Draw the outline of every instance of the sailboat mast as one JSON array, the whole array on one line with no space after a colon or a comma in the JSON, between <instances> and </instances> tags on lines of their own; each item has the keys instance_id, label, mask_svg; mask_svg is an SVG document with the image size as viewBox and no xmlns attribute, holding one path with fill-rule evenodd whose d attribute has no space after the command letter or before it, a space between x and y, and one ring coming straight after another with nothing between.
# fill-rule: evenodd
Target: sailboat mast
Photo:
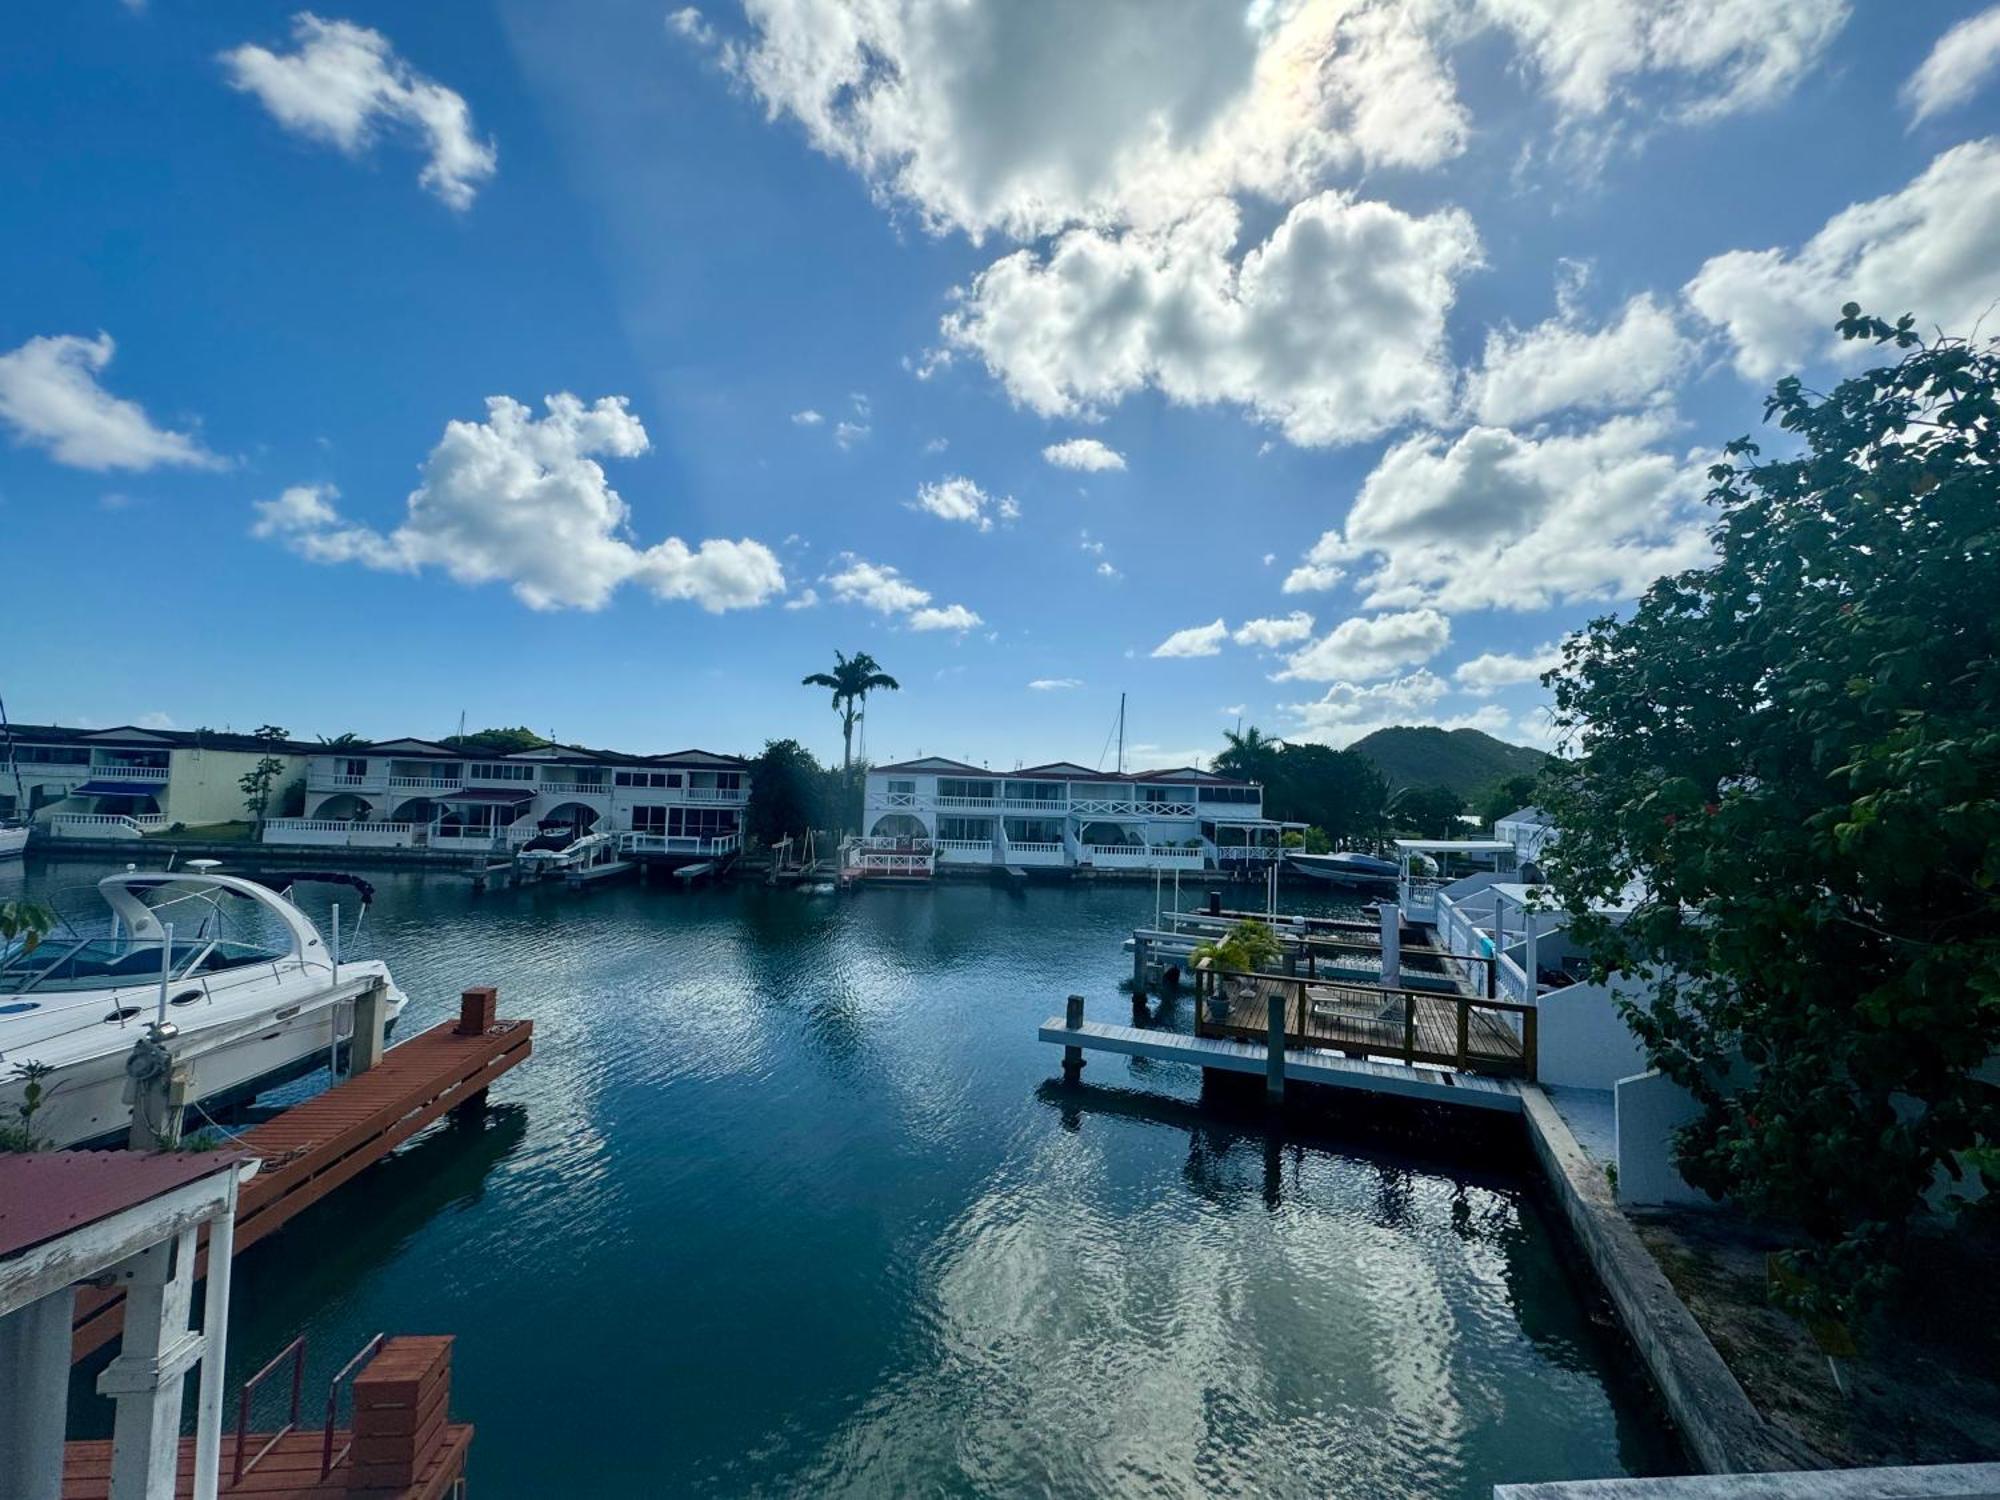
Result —
<instances>
[{"instance_id":1,"label":"sailboat mast","mask_svg":"<svg viewBox=\"0 0 2000 1500\"><path fill-rule=\"evenodd\" d=\"M1117 773L1121 777L1124 773L1125 713L1126 709L1126 694L1121 691L1118 727Z\"/></svg>"},{"instance_id":2,"label":"sailboat mast","mask_svg":"<svg viewBox=\"0 0 2000 1500\"><path fill-rule=\"evenodd\" d=\"M18 766L15 743L4 705L4 699L0 699L0 732L5 734L7 753L7 761L15 789L15 816L26 817L26 796Z\"/></svg>"}]
</instances>

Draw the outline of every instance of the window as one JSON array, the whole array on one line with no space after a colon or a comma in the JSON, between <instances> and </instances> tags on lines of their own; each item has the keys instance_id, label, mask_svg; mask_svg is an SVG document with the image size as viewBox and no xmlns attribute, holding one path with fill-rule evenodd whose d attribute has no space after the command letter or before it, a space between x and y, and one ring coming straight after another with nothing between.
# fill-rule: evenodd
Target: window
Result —
<instances>
[{"instance_id":1,"label":"window","mask_svg":"<svg viewBox=\"0 0 2000 1500\"><path fill-rule=\"evenodd\" d=\"M887 792L891 795L914 796L916 788L915 779L892 779L887 781Z\"/></svg>"},{"instance_id":2,"label":"window","mask_svg":"<svg viewBox=\"0 0 2000 1500\"><path fill-rule=\"evenodd\" d=\"M365 777L368 773L368 763L366 759L355 758L339 761L339 774L356 777Z\"/></svg>"},{"instance_id":3,"label":"window","mask_svg":"<svg viewBox=\"0 0 2000 1500\"><path fill-rule=\"evenodd\" d=\"M1183 789L1158 786L1144 786L1139 789L1140 793L1139 802L1150 804L1172 803L1186 800Z\"/></svg>"},{"instance_id":4,"label":"window","mask_svg":"<svg viewBox=\"0 0 2000 1500\"><path fill-rule=\"evenodd\" d=\"M1204 803L1253 804L1261 802L1261 791L1254 787L1239 787L1204 785L1198 789L1198 800Z\"/></svg>"},{"instance_id":5,"label":"window","mask_svg":"<svg viewBox=\"0 0 2000 1500\"><path fill-rule=\"evenodd\" d=\"M643 805L632 808L632 827L635 832L654 834L665 834L668 830L668 807L655 805Z\"/></svg>"},{"instance_id":6,"label":"window","mask_svg":"<svg viewBox=\"0 0 2000 1500\"><path fill-rule=\"evenodd\" d=\"M940 779L938 783L938 795L942 797L952 797L985 801L993 801L995 793L994 785L991 781L960 779Z\"/></svg>"},{"instance_id":7,"label":"window","mask_svg":"<svg viewBox=\"0 0 2000 1500\"><path fill-rule=\"evenodd\" d=\"M530 764L487 763L483 764L473 764L469 769L470 775L476 779L527 782L535 780L536 768Z\"/></svg>"},{"instance_id":8,"label":"window","mask_svg":"<svg viewBox=\"0 0 2000 1500\"><path fill-rule=\"evenodd\" d=\"M69 747L22 745L17 748L16 755L21 762L56 765L89 765L90 753L87 749Z\"/></svg>"},{"instance_id":9,"label":"window","mask_svg":"<svg viewBox=\"0 0 2000 1500\"><path fill-rule=\"evenodd\" d=\"M681 787L682 781L680 773L633 771L620 771L615 773L615 785L639 788L668 789Z\"/></svg>"}]
</instances>

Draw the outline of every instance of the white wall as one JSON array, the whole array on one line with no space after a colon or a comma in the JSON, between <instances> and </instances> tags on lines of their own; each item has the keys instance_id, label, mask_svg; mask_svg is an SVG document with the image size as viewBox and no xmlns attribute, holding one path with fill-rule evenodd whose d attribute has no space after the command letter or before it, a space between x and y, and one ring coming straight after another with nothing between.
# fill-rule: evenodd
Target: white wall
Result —
<instances>
[{"instance_id":1,"label":"white wall","mask_svg":"<svg viewBox=\"0 0 2000 1500\"><path fill-rule=\"evenodd\" d=\"M1645 1071L1649 1065L1642 1045L1619 1014L1608 986L1580 984L1542 994L1538 1003L1537 1079L1552 1085L1605 1090L1613 1088L1620 1079Z\"/></svg>"},{"instance_id":2,"label":"white wall","mask_svg":"<svg viewBox=\"0 0 2000 1500\"><path fill-rule=\"evenodd\" d=\"M264 754L229 750L175 747L171 755L169 777L159 801L169 823L180 822L191 828L249 819L239 778L255 769ZM277 816L285 806L290 789L304 780L306 757L272 751L285 767L274 780L267 816ZM116 774L108 769L99 772L108 777Z\"/></svg>"},{"instance_id":3,"label":"white wall","mask_svg":"<svg viewBox=\"0 0 2000 1500\"><path fill-rule=\"evenodd\" d=\"M1699 1104L1690 1093L1662 1073L1654 1070L1619 1080L1615 1091L1616 1115L1617 1194L1622 1202L1636 1204L1713 1204L1708 1195L1686 1184L1673 1161L1673 1132L1702 1113Z\"/></svg>"}]
</instances>

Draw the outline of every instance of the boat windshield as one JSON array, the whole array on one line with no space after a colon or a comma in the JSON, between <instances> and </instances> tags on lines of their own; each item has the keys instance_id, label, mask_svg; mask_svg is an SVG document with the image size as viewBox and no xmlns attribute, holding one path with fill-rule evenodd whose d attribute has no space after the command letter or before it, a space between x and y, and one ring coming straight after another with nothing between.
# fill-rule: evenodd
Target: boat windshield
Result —
<instances>
[{"instance_id":1,"label":"boat windshield","mask_svg":"<svg viewBox=\"0 0 2000 1500\"><path fill-rule=\"evenodd\" d=\"M98 937L77 941L47 940L29 952L12 952L0 965L0 996L110 988L158 980L163 966L162 944L158 940ZM289 957L287 950L224 940L175 941L168 963L169 982L189 980L250 965L277 962Z\"/></svg>"}]
</instances>

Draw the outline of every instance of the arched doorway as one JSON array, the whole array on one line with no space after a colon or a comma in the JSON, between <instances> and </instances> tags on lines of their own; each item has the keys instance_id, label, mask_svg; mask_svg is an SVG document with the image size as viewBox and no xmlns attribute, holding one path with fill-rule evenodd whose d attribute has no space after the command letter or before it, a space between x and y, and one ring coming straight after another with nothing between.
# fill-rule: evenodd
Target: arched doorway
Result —
<instances>
[{"instance_id":1,"label":"arched doorway","mask_svg":"<svg viewBox=\"0 0 2000 1500\"><path fill-rule=\"evenodd\" d=\"M356 793L344 792L325 798L308 817L318 820L366 822L373 816L373 804Z\"/></svg>"},{"instance_id":2,"label":"arched doorway","mask_svg":"<svg viewBox=\"0 0 2000 1500\"><path fill-rule=\"evenodd\" d=\"M930 836L928 830L921 820L909 814L893 813L881 816L872 828L870 837L903 840L927 840Z\"/></svg>"},{"instance_id":3,"label":"arched doorway","mask_svg":"<svg viewBox=\"0 0 2000 1500\"><path fill-rule=\"evenodd\" d=\"M437 822L444 810L440 804L427 798L412 798L399 805L394 811L390 821L421 826L429 825Z\"/></svg>"},{"instance_id":4,"label":"arched doorway","mask_svg":"<svg viewBox=\"0 0 2000 1500\"><path fill-rule=\"evenodd\" d=\"M591 832L599 820L598 811L580 802L567 802L557 806L537 820L537 827L544 832L567 830L576 836Z\"/></svg>"}]
</instances>

